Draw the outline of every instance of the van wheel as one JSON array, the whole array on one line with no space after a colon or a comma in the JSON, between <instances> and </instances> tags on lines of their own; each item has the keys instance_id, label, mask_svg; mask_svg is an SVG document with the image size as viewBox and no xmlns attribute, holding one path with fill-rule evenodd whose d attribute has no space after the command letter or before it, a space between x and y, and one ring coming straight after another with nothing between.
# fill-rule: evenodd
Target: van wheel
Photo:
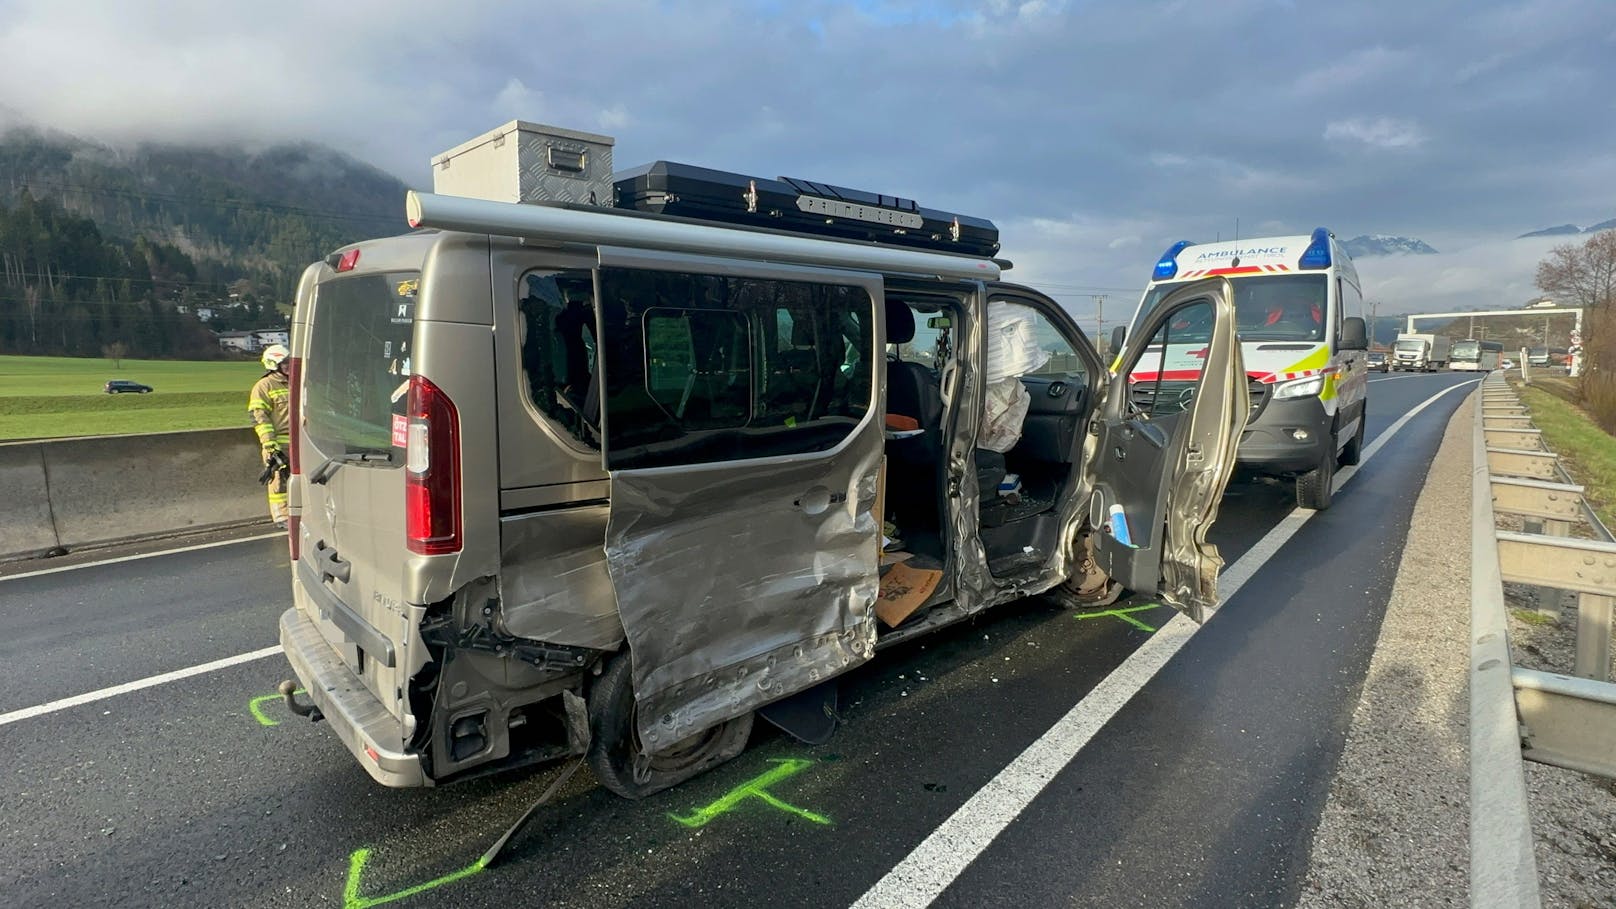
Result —
<instances>
[{"instance_id":1,"label":"van wheel","mask_svg":"<svg viewBox=\"0 0 1616 909\"><path fill-rule=\"evenodd\" d=\"M630 658L627 649L610 658L602 674L596 679L588 698L591 741L587 757L592 770L605 788L625 798L640 799L688 780L739 755L745 748L754 722L751 712L694 735L652 755L645 753L637 731Z\"/></svg>"},{"instance_id":2,"label":"van wheel","mask_svg":"<svg viewBox=\"0 0 1616 909\"><path fill-rule=\"evenodd\" d=\"M1339 466L1351 466L1358 465L1361 461L1366 428L1367 406L1360 411L1359 424L1354 436L1340 453Z\"/></svg>"},{"instance_id":3,"label":"van wheel","mask_svg":"<svg viewBox=\"0 0 1616 909\"><path fill-rule=\"evenodd\" d=\"M1318 467L1296 478L1296 500L1299 507L1317 510L1323 510L1330 507L1333 497L1332 487L1337 459L1335 453L1334 436L1331 441Z\"/></svg>"}]
</instances>

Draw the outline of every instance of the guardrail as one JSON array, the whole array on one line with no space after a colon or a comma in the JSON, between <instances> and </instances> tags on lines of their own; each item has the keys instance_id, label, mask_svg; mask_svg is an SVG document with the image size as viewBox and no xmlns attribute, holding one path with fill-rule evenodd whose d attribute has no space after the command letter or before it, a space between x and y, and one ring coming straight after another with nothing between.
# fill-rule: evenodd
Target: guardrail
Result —
<instances>
[{"instance_id":1,"label":"guardrail","mask_svg":"<svg viewBox=\"0 0 1616 909\"><path fill-rule=\"evenodd\" d=\"M1471 900L1473 906L1540 906L1527 810L1522 759L1609 777L1616 777L1616 684L1609 682L1611 621L1616 598L1616 542L1531 424L1529 411L1498 372L1482 382L1474 429L1472 588L1471 745ZM1567 591L1577 595L1577 643L1573 675L1515 667L1510 651L1503 583L1534 584L1554 598ZM1498 530L1497 514L1520 517L1525 532ZM1589 528L1597 539L1574 539L1569 535L1577 524Z\"/></svg>"}]
</instances>

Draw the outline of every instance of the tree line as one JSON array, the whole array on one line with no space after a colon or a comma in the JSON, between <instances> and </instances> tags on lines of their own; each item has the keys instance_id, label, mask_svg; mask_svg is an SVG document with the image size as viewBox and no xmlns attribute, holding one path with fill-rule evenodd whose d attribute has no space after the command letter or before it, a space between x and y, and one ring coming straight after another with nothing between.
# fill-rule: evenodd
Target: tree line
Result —
<instances>
[{"instance_id":1,"label":"tree line","mask_svg":"<svg viewBox=\"0 0 1616 909\"><path fill-rule=\"evenodd\" d=\"M202 358L222 356L211 330L286 324L273 305L288 280L277 267L249 268L209 259L197 260L174 244L139 234L131 239L108 236L93 219L66 210L54 200L38 198L24 189L10 206L0 203L0 353L101 357L111 350L136 358ZM207 326L197 317L198 308L213 309L219 316Z\"/></svg>"}]
</instances>

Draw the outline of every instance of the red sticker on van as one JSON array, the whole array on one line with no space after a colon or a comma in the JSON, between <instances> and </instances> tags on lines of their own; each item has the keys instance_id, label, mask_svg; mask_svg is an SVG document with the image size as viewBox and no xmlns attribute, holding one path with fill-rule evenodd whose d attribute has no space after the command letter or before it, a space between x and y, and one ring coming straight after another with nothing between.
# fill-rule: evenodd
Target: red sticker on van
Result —
<instances>
[{"instance_id":1,"label":"red sticker on van","mask_svg":"<svg viewBox=\"0 0 1616 909\"><path fill-rule=\"evenodd\" d=\"M408 435L408 420L406 416L394 413L391 424L391 442L393 447L402 448L407 447Z\"/></svg>"}]
</instances>

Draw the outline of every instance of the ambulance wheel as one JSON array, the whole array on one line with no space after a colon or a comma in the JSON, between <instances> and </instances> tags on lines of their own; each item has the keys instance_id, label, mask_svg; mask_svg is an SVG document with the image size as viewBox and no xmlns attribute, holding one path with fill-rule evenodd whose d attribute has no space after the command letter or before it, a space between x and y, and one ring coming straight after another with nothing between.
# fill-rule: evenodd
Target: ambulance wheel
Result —
<instances>
[{"instance_id":1,"label":"ambulance wheel","mask_svg":"<svg viewBox=\"0 0 1616 909\"><path fill-rule=\"evenodd\" d=\"M1329 509L1333 498L1332 488L1337 460L1332 436L1331 443L1328 447L1318 467L1296 478L1296 500L1299 507L1320 510Z\"/></svg>"},{"instance_id":2,"label":"ambulance wheel","mask_svg":"<svg viewBox=\"0 0 1616 909\"><path fill-rule=\"evenodd\" d=\"M1361 462L1367 415L1366 406L1361 409L1358 426L1354 436L1341 452L1339 460L1340 466L1352 466L1357 465Z\"/></svg>"},{"instance_id":3,"label":"ambulance wheel","mask_svg":"<svg viewBox=\"0 0 1616 909\"><path fill-rule=\"evenodd\" d=\"M753 723L752 712L695 734L654 753L647 753L638 735L629 653L625 650L610 658L602 674L595 680L587 700L591 740L587 760L603 787L625 798L640 799L679 784L739 755L745 749Z\"/></svg>"}]
</instances>

